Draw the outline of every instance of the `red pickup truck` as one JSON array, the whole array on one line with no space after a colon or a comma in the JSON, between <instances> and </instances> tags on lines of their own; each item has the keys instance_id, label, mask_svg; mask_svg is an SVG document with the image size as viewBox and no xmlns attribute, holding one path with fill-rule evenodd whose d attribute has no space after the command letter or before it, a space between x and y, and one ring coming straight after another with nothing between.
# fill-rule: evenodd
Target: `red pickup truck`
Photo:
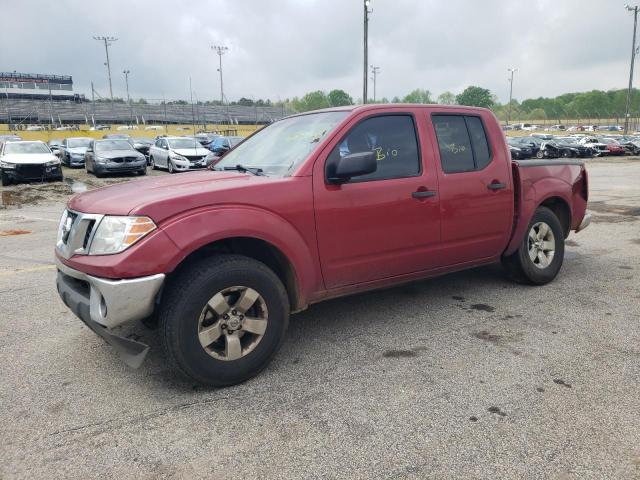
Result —
<instances>
[{"instance_id":1,"label":"red pickup truck","mask_svg":"<svg viewBox=\"0 0 640 480\"><path fill-rule=\"evenodd\" d=\"M582 162L567 160L534 160L514 162L498 122L490 111L478 108L407 104L340 107L291 116L261 129L227 153L211 170L145 179L95 190L72 197L62 217L56 247L58 292L66 305L90 328L112 345L129 365L139 366L150 347L119 334L117 327L128 322L152 318L157 322L168 361L180 372L202 384L229 385L252 377L269 363L284 338L290 313L330 298L393 285L501 261L514 280L539 285L552 281L562 266L566 236L589 225L587 172Z\"/></svg>"}]
</instances>

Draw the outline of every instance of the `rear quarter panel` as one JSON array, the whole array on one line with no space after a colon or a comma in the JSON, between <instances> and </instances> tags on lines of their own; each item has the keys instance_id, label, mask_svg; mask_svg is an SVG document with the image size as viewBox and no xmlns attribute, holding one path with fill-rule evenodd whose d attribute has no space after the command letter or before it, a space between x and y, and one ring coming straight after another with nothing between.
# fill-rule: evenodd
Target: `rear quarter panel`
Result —
<instances>
[{"instance_id":1,"label":"rear quarter panel","mask_svg":"<svg viewBox=\"0 0 640 480\"><path fill-rule=\"evenodd\" d=\"M546 201L553 199L560 199L568 206L570 213L570 229L575 230L581 223L586 211L588 182L586 169L581 162L553 160L513 162L512 166L516 194L515 199L515 207L514 230L511 240L505 252L506 256L516 251L525 235L529 224L537 208Z\"/></svg>"}]
</instances>

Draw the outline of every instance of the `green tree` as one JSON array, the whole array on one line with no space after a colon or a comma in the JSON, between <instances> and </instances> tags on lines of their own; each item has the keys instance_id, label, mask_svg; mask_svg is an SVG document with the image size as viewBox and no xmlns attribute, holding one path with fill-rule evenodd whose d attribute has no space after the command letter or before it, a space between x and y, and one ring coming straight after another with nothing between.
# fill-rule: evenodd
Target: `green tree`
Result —
<instances>
[{"instance_id":1,"label":"green tree","mask_svg":"<svg viewBox=\"0 0 640 480\"><path fill-rule=\"evenodd\" d=\"M427 90L423 89L415 89L404 97L402 100L402 103L412 103L425 104L434 103L431 97L431 92Z\"/></svg>"},{"instance_id":2,"label":"green tree","mask_svg":"<svg viewBox=\"0 0 640 480\"><path fill-rule=\"evenodd\" d=\"M335 89L330 91L328 95L328 99L330 106L344 106L353 104L353 99L348 93L343 90L339 89Z\"/></svg>"},{"instance_id":3,"label":"green tree","mask_svg":"<svg viewBox=\"0 0 640 480\"><path fill-rule=\"evenodd\" d=\"M488 108L492 107L494 104L494 98L489 90L475 86L469 86L460 94L456 96L456 101L459 105L474 106Z\"/></svg>"},{"instance_id":4,"label":"green tree","mask_svg":"<svg viewBox=\"0 0 640 480\"><path fill-rule=\"evenodd\" d=\"M449 91L445 91L439 95L437 99L437 103L443 105L454 105L456 102L456 95Z\"/></svg>"}]
</instances>

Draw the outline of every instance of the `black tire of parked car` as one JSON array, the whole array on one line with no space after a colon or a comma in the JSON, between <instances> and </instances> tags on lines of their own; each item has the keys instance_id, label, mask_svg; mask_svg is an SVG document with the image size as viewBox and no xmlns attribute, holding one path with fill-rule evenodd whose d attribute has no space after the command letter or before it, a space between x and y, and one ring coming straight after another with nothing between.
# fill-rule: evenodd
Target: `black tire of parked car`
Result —
<instances>
[{"instance_id":1,"label":"black tire of parked car","mask_svg":"<svg viewBox=\"0 0 640 480\"><path fill-rule=\"evenodd\" d=\"M536 154L536 158L541 159L542 159L544 158L544 154L543 150L538 150L538 152Z\"/></svg>"},{"instance_id":2,"label":"black tire of parked car","mask_svg":"<svg viewBox=\"0 0 640 480\"><path fill-rule=\"evenodd\" d=\"M139 170L138 174L142 176L146 175L147 173L146 167L145 167L140 170Z\"/></svg>"},{"instance_id":3,"label":"black tire of parked car","mask_svg":"<svg viewBox=\"0 0 640 480\"><path fill-rule=\"evenodd\" d=\"M156 170L157 168L153 156L150 156L149 159L149 164L152 170Z\"/></svg>"},{"instance_id":4,"label":"black tire of parked car","mask_svg":"<svg viewBox=\"0 0 640 480\"><path fill-rule=\"evenodd\" d=\"M201 384L215 386L226 386L242 382L256 375L265 368L275 355L283 341L288 326L290 306L285 288L276 274L263 263L248 257L232 254L221 254L184 265L165 287L158 313L158 317L161 339L166 356L171 366L179 373ZM200 344L198 333L201 312L215 294L233 286L245 286L255 290L264 299L268 313L268 323L263 337L253 350L236 360L223 360L212 357Z\"/></svg>"},{"instance_id":5,"label":"black tire of parked car","mask_svg":"<svg viewBox=\"0 0 640 480\"><path fill-rule=\"evenodd\" d=\"M175 173L175 169L173 164L170 158L167 159L167 164L168 172L171 174Z\"/></svg>"},{"instance_id":6,"label":"black tire of parked car","mask_svg":"<svg viewBox=\"0 0 640 480\"><path fill-rule=\"evenodd\" d=\"M559 220L553 211L545 207L539 207L534 214L532 219L527 228L524 239L516 252L509 256L503 257L502 263L509 277L516 282L533 285L543 285L552 281L560 271L564 257L565 242L564 232ZM535 265L529 254L529 233L533 226L542 222L549 226L553 234L555 245L555 250L553 258L549 265L545 268L541 268Z\"/></svg>"},{"instance_id":7,"label":"black tire of parked car","mask_svg":"<svg viewBox=\"0 0 640 480\"><path fill-rule=\"evenodd\" d=\"M11 184L11 180L7 174L3 171L0 172L1 182L2 186L7 186Z\"/></svg>"}]
</instances>

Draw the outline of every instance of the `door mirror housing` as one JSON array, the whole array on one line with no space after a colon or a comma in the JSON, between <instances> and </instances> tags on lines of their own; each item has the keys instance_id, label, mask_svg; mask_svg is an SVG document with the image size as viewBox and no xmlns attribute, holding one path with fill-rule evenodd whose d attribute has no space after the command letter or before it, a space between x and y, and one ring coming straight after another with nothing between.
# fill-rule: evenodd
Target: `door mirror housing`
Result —
<instances>
[{"instance_id":1,"label":"door mirror housing","mask_svg":"<svg viewBox=\"0 0 640 480\"><path fill-rule=\"evenodd\" d=\"M353 177L369 174L377 171L377 163L375 153L372 151L349 154L328 165L327 172L327 179L329 183L338 184L347 182Z\"/></svg>"}]
</instances>

